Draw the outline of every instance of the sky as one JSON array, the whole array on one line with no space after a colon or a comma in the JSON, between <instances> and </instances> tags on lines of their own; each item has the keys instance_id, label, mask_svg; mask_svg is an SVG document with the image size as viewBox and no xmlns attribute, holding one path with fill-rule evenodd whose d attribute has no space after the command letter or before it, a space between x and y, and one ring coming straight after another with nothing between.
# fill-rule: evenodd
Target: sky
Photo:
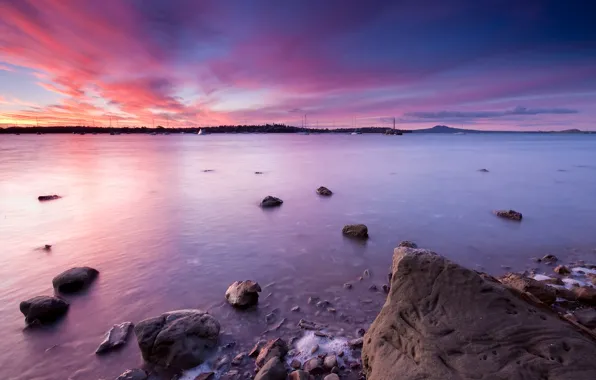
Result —
<instances>
[{"instance_id":1,"label":"sky","mask_svg":"<svg viewBox=\"0 0 596 380\"><path fill-rule=\"evenodd\" d=\"M394 118L399 129L427 128L439 124L457 127L491 130L554 130L569 129L596 130L596 2L579 0L467 1L404 0L400 1L361 0L175 0L0 0L0 126L18 125L187 126L276 123L323 128L346 127L391 126Z\"/></svg>"}]
</instances>

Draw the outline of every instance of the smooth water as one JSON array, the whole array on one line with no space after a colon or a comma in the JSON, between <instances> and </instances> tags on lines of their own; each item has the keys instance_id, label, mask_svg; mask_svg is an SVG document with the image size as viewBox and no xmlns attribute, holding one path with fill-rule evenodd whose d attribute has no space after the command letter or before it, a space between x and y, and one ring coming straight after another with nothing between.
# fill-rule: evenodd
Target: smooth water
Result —
<instances>
[{"instance_id":1,"label":"smooth water","mask_svg":"<svg viewBox=\"0 0 596 380\"><path fill-rule=\"evenodd\" d=\"M561 257L590 259L596 256L596 135L526 134L437 135L415 134L400 136L360 135L171 135L167 136L125 135L42 135L0 136L0 315L3 336L0 342L0 367L4 379L112 379L128 368L142 365L134 337L122 350L97 358L93 352L110 326L127 320L134 322L172 309L199 308L209 310L223 325L222 341L236 341L243 349L269 328L264 316L272 310L288 319L286 324L292 333L297 320L305 316L362 326L372 321L385 296L367 290L369 283L383 284L394 247L402 240L412 240L468 266L499 274L506 265L520 270L532 265L530 257L553 253ZM101 276L86 293L68 298L72 305L65 319L46 329L25 329L18 302L36 295L53 294L51 279L62 271L78 264L98 268ZM251 278L265 286L258 311L238 314L223 302L224 291L231 282ZM371 237L365 244L341 237L341 227L347 223L367 223ZM305 301L310 294L325 297L336 303L337 315L315 315ZM513 208L525 214L521 224L495 218L492 209ZM354 280L368 267L374 278L349 292L341 284ZM279 209L261 210L257 204L266 195L278 196L285 201ZM331 198L320 198L314 190L323 184L335 192ZM62 199L41 203L37 195L60 194ZM301 305L301 313L289 313L292 305ZM40 249L44 244L53 244L49 252ZM490 173L477 172L486 167Z\"/></svg>"}]
</instances>

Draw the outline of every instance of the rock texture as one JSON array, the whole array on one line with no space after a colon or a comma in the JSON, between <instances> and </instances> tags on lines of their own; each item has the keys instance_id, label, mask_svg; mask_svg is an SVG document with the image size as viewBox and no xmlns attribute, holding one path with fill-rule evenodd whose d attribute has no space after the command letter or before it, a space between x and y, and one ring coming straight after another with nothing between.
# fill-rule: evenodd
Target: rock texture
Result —
<instances>
[{"instance_id":1,"label":"rock texture","mask_svg":"<svg viewBox=\"0 0 596 380\"><path fill-rule=\"evenodd\" d=\"M400 242L398 246L400 247L417 248L418 248L417 244L413 242L409 241L405 240L407 241L404 241Z\"/></svg>"},{"instance_id":2,"label":"rock texture","mask_svg":"<svg viewBox=\"0 0 596 380\"><path fill-rule=\"evenodd\" d=\"M257 357L255 362L257 367L261 367L265 365L271 358L276 358L280 359L280 360L284 358L288 351L288 346L286 342L281 338L277 338L269 341L267 343L260 351Z\"/></svg>"},{"instance_id":3,"label":"rock texture","mask_svg":"<svg viewBox=\"0 0 596 380\"><path fill-rule=\"evenodd\" d=\"M242 308L246 308L254 305L258 303L259 296L259 292L262 290L259 284L253 281L248 280L246 281L237 281L230 285L225 293L225 297L228 302L232 305L236 307Z\"/></svg>"},{"instance_id":4,"label":"rock texture","mask_svg":"<svg viewBox=\"0 0 596 380\"><path fill-rule=\"evenodd\" d=\"M286 380L286 371L284 363L277 357L271 357L265 364L258 372L255 377L255 380Z\"/></svg>"},{"instance_id":5,"label":"rock texture","mask_svg":"<svg viewBox=\"0 0 596 380\"><path fill-rule=\"evenodd\" d=\"M44 324L53 322L68 312L69 305L67 302L59 298L47 296L38 296L19 303L20 310L25 316L25 321L28 325L33 324Z\"/></svg>"},{"instance_id":6,"label":"rock texture","mask_svg":"<svg viewBox=\"0 0 596 380\"><path fill-rule=\"evenodd\" d=\"M123 323L114 325L106 334L104 339L98 347L95 352L97 354L102 354L125 344L127 340L129 332L133 326L132 322L125 322Z\"/></svg>"},{"instance_id":7,"label":"rock texture","mask_svg":"<svg viewBox=\"0 0 596 380\"><path fill-rule=\"evenodd\" d=\"M587 305L596 306L596 289L592 287L584 286L573 288L573 292L574 292L576 296L578 301Z\"/></svg>"},{"instance_id":8,"label":"rock texture","mask_svg":"<svg viewBox=\"0 0 596 380\"><path fill-rule=\"evenodd\" d=\"M505 287L490 276L483 276L449 261L427 250L404 248L396 248L393 258L391 290L381 311L365 335L362 355L364 371L368 380L419 379L435 380L462 379L544 379L555 380L564 379L585 380L594 379L596 372L596 342L593 337L560 318L547 307L522 293Z\"/></svg>"},{"instance_id":9,"label":"rock texture","mask_svg":"<svg viewBox=\"0 0 596 380\"><path fill-rule=\"evenodd\" d=\"M129 369L116 378L116 380L146 380L148 377L147 372L141 369Z\"/></svg>"},{"instance_id":10,"label":"rock texture","mask_svg":"<svg viewBox=\"0 0 596 380\"><path fill-rule=\"evenodd\" d=\"M522 219L522 215L521 213L514 210L498 210L494 211L495 215L504 218L517 221L521 221Z\"/></svg>"},{"instance_id":11,"label":"rock texture","mask_svg":"<svg viewBox=\"0 0 596 380\"><path fill-rule=\"evenodd\" d=\"M169 367L177 369L186 369L194 367L202 363L210 351L217 343L220 330L220 324L214 317L199 310L191 309L173 311L141 321L135 326L134 330L140 350L145 361L165 367Z\"/></svg>"},{"instance_id":12,"label":"rock texture","mask_svg":"<svg viewBox=\"0 0 596 380\"><path fill-rule=\"evenodd\" d=\"M64 272L55 277L52 281L53 286L56 291L63 293L74 293L84 289L90 285L96 278L99 273L96 269L88 267L75 267Z\"/></svg>"},{"instance_id":13,"label":"rock texture","mask_svg":"<svg viewBox=\"0 0 596 380\"><path fill-rule=\"evenodd\" d=\"M284 202L279 198L271 196L267 196L261 201L260 206L264 208L268 208L280 206Z\"/></svg>"},{"instance_id":14,"label":"rock texture","mask_svg":"<svg viewBox=\"0 0 596 380\"><path fill-rule=\"evenodd\" d=\"M557 296L556 289L542 282L518 274L510 273L498 279L505 285L523 292L531 294L544 303L549 305L555 302Z\"/></svg>"},{"instance_id":15,"label":"rock texture","mask_svg":"<svg viewBox=\"0 0 596 380\"><path fill-rule=\"evenodd\" d=\"M295 370L288 375L288 380L309 380L310 377L309 374L302 370Z\"/></svg>"},{"instance_id":16,"label":"rock texture","mask_svg":"<svg viewBox=\"0 0 596 380\"><path fill-rule=\"evenodd\" d=\"M369 237L368 233L368 229L366 225L362 224L358 224L354 225L347 225L343 227L342 232L345 236L362 239L366 239Z\"/></svg>"},{"instance_id":17,"label":"rock texture","mask_svg":"<svg viewBox=\"0 0 596 380\"><path fill-rule=\"evenodd\" d=\"M334 193L332 191L327 188L323 186L321 186L316 190L317 194L318 194L322 196L330 196Z\"/></svg>"}]
</instances>

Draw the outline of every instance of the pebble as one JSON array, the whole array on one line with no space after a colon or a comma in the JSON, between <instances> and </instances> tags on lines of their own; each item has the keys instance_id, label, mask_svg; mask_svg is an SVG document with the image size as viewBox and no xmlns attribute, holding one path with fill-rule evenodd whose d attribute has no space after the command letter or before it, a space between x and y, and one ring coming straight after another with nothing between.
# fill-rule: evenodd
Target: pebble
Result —
<instances>
[{"instance_id":1,"label":"pebble","mask_svg":"<svg viewBox=\"0 0 596 380\"><path fill-rule=\"evenodd\" d=\"M374 284L373 284L369 286L369 290L372 291L377 291L378 289L378 287Z\"/></svg>"},{"instance_id":2,"label":"pebble","mask_svg":"<svg viewBox=\"0 0 596 380\"><path fill-rule=\"evenodd\" d=\"M327 307L327 311L331 313L336 313L336 309L334 308L329 307L328 309Z\"/></svg>"},{"instance_id":3,"label":"pebble","mask_svg":"<svg viewBox=\"0 0 596 380\"><path fill-rule=\"evenodd\" d=\"M291 311L295 312L299 312L300 311L300 307L299 306L296 306L292 307Z\"/></svg>"},{"instance_id":4,"label":"pebble","mask_svg":"<svg viewBox=\"0 0 596 380\"><path fill-rule=\"evenodd\" d=\"M346 289L352 289L353 285L350 283L346 283L342 286Z\"/></svg>"},{"instance_id":5,"label":"pebble","mask_svg":"<svg viewBox=\"0 0 596 380\"><path fill-rule=\"evenodd\" d=\"M363 337L365 335L366 331L364 328L359 328L356 332L359 337Z\"/></svg>"},{"instance_id":6,"label":"pebble","mask_svg":"<svg viewBox=\"0 0 596 380\"><path fill-rule=\"evenodd\" d=\"M299 360L295 359L293 361L292 359L290 366L295 369L300 369L301 367L301 362Z\"/></svg>"},{"instance_id":7,"label":"pebble","mask_svg":"<svg viewBox=\"0 0 596 380\"><path fill-rule=\"evenodd\" d=\"M317 344L314 345L316 346L313 346L311 350L311 354L313 354L319 350L319 345Z\"/></svg>"},{"instance_id":8,"label":"pebble","mask_svg":"<svg viewBox=\"0 0 596 380\"><path fill-rule=\"evenodd\" d=\"M363 273L363 278L369 278L371 275L369 269L365 269Z\"/></svg>"},{"instance_id":9,"label":"pebble","mask_svg":"<svg viewBox=\"0 0 596 380\"><path fill-rule=\"evenodd\" d=\"M337 366L337 359L335 355L328 355L326 356L325 356L323 364L326 369L329 370L330 370Z\"/></svg>"}]
</instances>

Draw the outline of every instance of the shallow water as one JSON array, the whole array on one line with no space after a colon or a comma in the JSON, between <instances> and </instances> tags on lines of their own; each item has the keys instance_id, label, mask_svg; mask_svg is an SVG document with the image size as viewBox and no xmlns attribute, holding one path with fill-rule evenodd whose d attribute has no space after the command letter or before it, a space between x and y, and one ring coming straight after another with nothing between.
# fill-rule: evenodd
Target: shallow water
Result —
<instances>
[{"instance_id":1,"label":"shallow water","mask_svg":"<svg viewBox=\"0 0 596 380\"><path fill-rule=\"evenodd\" d=\"M504 272L503 265L521 269L534 265L529 258L551 252L566 260L583 259L594 261L596 244L596 135L538 135L512 134L476 135L413 135L397 136L351 135L171 135L167 136L47 135L0 136L0 319L3 323L3 338L0 342L0 368L7 379L112 379L125 370L142 364L134 339L121 350L98 358L93 352L111 325L129 320L134 322L172 309L199 308L211 311L222 323L224 342L237 341L230 354L246 349L269 328L265 316L272 311L287 321L278 330L262 336L297 335L296 321L305 318L335 326L335 334L353 337L355 328L369 324L384 301L383 292L370 292L369 284L384 284L393 248L402 240L412 240L473 268L482 268L494 274ZM72 305L66 318L49 328L26 330L17 303L32 296L52 293L51 277L75 265L89 265L101 271L99 279L85 294L68 297ZM227 285L240 279L254 279L264 286L258 311L235 312L222 301ZM366 223L372 236L365 244L342 238L341 227L348 223ZM525 214L521 224L498 219L490 211L499 208L513 208ZM338 313L329 313L306 303L310 295L331 301ZM279 209L261 210L257 203L268 194L285 200ZM328 199L317 196L314 190L324 184L336 193ZM40 194L61 194L63 199L41 203L36 200ZM372 279L355 281L365 268L371 268ZM347 292L341 284L354 280L355 288ZM302 308L297 314L289 311L296 304ZM51 252L40 249L44 244L52 244Z\"/></svg>"}]
</instances>

